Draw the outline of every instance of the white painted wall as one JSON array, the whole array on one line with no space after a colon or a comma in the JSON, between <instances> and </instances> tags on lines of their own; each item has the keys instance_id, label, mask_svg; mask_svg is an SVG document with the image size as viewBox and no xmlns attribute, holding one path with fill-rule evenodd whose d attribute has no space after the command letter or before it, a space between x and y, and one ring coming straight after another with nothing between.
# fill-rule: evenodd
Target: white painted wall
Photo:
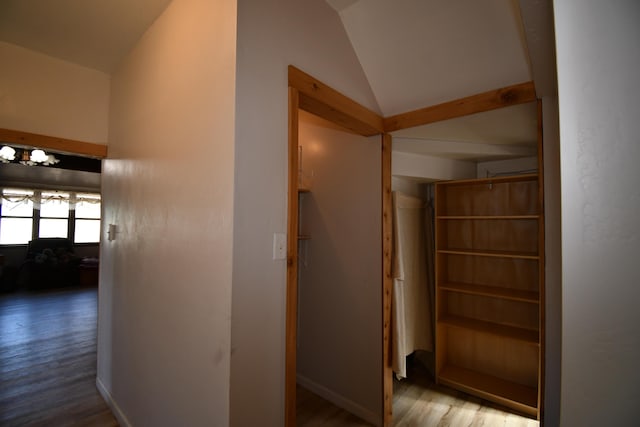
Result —
<instances>
[{"instance_id":1,"label":"white painted wall","mask_svg":"<svg viewBox=\"0 0 640 427\"><path fill-rule=\"evenodd\" d=\"M475 162L444 158L403 152L393 151L392 160L392 176L409 177L430 181L459 179L476 178L476 166Z\"/></svg>"},{"instance_id":2,"label":"white painted wall","mask_svg":"<svg viewBox=\"0 0 640 427\"><path fill-rule=\"evenodd\" d=\"M313 173L311 192L302 195L300 202L301 231L311 236L311 240L300 242L299 285L299 297L298 380L302 385L375 425L381 425L382 367L381 339L382 307L381 169L381 136L374 136L369 138L355 135L311 115L301 111L299 137L303 152L304 173Z\"/></svg>"},{"instance_id":3,"label":"white painted wall","mask_svg":"<svg viewBox=\"0 0 640 427\"><path fill-rule=\"evenodd\" d=\"M0 41L0 127L4 128L102 144L107 144L110 77L105 73L80 66L8 43Z\"/></svg>"},{"instance_id":4,"label":"white painted wall","mask_svg":"<svg viewBox=\"0 0 640 427\"><path fill-rule=\"evenodd\" d=\"M419 198L426 198L426 192L425 186L428 185L419 181L415 179L404 177L400 177L392 176L392 191L400 191L408 195Z\"/></svg>"},{"instance_id":5,"label":"white painted wall","mask_svg":"<svg viewBox=\"0 0 640 427\"><path fill-rule=\"evenodd\" d=\"M294 65L371 109L377 110L376 102L338 16L324 1L268 0L239 0L238 5L238 30L237 63L234 249L232 319L231 399L231 424L235 426L270 425L276 426L284 424L285 302L286 261L272 259L273 232L286 232L287 204L287 65Z\"/></svg>"},{"instance_id":6,"label":"white painted wall","mask_svg":"<svg viewBox=\"0 0 640 427\"><path fill-rule=\"evenodd\" d=\"M554 4L557 48L562 192L562 256L563 260L562 363L561 426L637 425L638 394L640 390L640 311L637 306L640 299L638 259L640 244L638 213L640 206L640 170L637 164L640 154L640 91L637 81L640 58L638 43L640 39L640 3L633 0L612 2L565 0Z\"/></svg>"},{"instance_id":7,"label":"white painted wall","mask_svg":"<svg viewBox=\"0 0 640 427\"><path fill-rule=\"evenodd\" d=\"M98 383L101 390L111 401L122 423L138 426L227 426L229 422L230 333L233 209L236 4L232 1L174 0L141 39L113 76L110 115L109 157L103 167L103 223L117 225L116 239L108 242L104 232L101 253L98 346Z\"/></svg>"}]
</instances>

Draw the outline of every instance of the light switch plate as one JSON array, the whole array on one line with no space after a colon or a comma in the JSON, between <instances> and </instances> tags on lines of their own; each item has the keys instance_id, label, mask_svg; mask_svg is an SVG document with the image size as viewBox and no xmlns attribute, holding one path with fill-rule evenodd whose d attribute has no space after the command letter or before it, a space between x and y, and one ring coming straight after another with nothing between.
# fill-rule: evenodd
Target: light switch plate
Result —
<instances>
[{"instance_id":1,"label":"light switch plate","mask_svg":"<svg viewBox=\"0 0 640 427\"><path fill-rule=\"evenodd\" d=\"M286 259L286 233L274 233L273 242L273 260L281 260Z\"/></svg>"},{"instance_id":2,"label":"light switch plate","mask_svg":"<svg viewBox=\"0 0 640 427\"><path fill-rule=\"evenodd\" d=\"M117 231L117 228L115 224L109 224L108 227L107 234L108 236L108 240L111 241L115 240Z\"/></svg>"}]
</instances>

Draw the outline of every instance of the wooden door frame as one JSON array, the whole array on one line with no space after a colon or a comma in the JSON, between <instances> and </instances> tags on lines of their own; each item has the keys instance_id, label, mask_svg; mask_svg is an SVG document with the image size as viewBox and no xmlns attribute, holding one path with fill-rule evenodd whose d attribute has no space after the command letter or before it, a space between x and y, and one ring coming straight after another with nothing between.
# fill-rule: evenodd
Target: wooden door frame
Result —
<instances>
[{"instance_id":1,"label":"wooden door frame","mask_svg":"<svg viewBox=\"0 0 640 427\"><path fill-rule=\"evenodd\" d=\"M299 108L309 112L363 136L383 135L383 121L382 117L293 66L289 66L288 71L289 88L288 125L288 206L287 251L286 319L285 394L285 426L292 427L296 426L296 360L298 277L298 141ZM381 231L383 238L383 277L390 277L391 232L390 219L391 175L390 171L391 161L391 138L387 135L382 138L381 160L382 164L382 185L383 191L382 202L383 222ZM383 328L387 328L384 337L389 337L390 303L390 286L387 290L389 314L389 319L383 320ZM385 371L384 377L388 377L392 386L390 366L389 371ZM387 354L387 342L383 349L383 359ZM391 395L386 399L391 403Z\"/></svg>"},{"instance_id":2,"label":"wooden door frame","mask_svg":"<svg viewBox=\"0 0 640 427\"><path fill-rule=\"evenodd\" d=\"M392 246L391 163L392 138L389 132L537 100L533 82L527 82L478 94L452 101L384 118L295 67L290 65L288 71L288 198L286 301L285 360L285 427L296 426L296 387L298 268L298 142L299 110L301 109L330 121L363 136L381 135L382 247L382 326L382 388L383 426L390 426L392 417L393 382L391 358L391 304L392 282L391 268Z\"/></svg>"}]
</instances>

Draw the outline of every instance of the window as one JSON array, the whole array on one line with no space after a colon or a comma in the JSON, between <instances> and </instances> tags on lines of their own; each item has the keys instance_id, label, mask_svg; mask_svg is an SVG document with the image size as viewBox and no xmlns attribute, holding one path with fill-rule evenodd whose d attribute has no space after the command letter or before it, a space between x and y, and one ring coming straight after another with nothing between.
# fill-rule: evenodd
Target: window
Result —
<instances>
[{"instance_id":1,"label":"window","mask_svg":"<svg viewBox=\"0 0 640 427\"><path fill-rule=\"evenodd\" d=\"M32 238L33 222L33 211L34 213L33 200L34 192L14 189L6 189L2 191L2 196L0 207L2 214L0 218L0 244L15 244L26 243Z\"/></svg>"},{"instance_id":2,"label":"window","mask_svg":"<svg viewBox=\"0 0 640 427\"><path fill-rule=\"evenodd\" d=\"M68 237L69 232L68 228L69 220L69 203L70 195L67 193L58 193L42 192L40 199L40 215L38 233L38 237Z\"/></svg>"},{"instance_id":3,"label":"window","mask_svg":"<svg viewBox=\"0 0 640 427\"><path fill-rule=\"evenodd\" d=\"M100 239L100 221L101 199L99 194L15 189L3 189L0 201L0 244L25 244L36 237L63 237L71 239L75 243L98 243Z\"/></svg>"},{"instance_id":4,"label":"window","mask_svg":"<svg viewBox=\"0 0 640 427\"><path fill-rule=\"evenodd\" d=\"M98 242L100 237L100 218L101 202L100 195L96 194L77 194L75 204L75 227L74 243L83 243Z\"/></svg>"}]
</instances>

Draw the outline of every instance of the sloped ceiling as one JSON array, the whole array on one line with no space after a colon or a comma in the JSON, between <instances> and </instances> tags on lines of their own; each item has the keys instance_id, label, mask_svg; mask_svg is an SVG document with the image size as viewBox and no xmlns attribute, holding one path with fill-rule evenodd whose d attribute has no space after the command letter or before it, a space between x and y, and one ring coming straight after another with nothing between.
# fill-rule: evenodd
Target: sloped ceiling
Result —
<instances>
[{"instance_id":1,"label":"sloped ceiling","mask_svg":"<svg viewBox=\"0 0 640 427\"><path fill-rule=\"evenodd\" d=\"M528 81L533 79L519 5L516 0L326 0L339 14L384 116L389 116ZM535 104L529 104L470 116L394 132L394 151L466 160L481 161L531 156L536 154L537 116Z\"/></svg>"},{"instance_id":2,"label":"sloped ceiling","mask_svg":"<svg viewBox=\"0 0 640 427\"><path fill-rule=\"evenodd\" d=\"M110 74L148 28L169 4L171 0L11 0L1 0L0 5L0 40Z\"/></svg>"},{"instance_id":3,"label":"sloped ceiling","mask_svg":"<svg viewBox=\"0 0 640 427\"><path fill-rule=\"evenodd\" d=\"M357 1L327 0L338 11L349 37L384 115L388 116L527 81L532 79L518 5L514 0L361 0Z\"/></svg>"}]
</instances>

